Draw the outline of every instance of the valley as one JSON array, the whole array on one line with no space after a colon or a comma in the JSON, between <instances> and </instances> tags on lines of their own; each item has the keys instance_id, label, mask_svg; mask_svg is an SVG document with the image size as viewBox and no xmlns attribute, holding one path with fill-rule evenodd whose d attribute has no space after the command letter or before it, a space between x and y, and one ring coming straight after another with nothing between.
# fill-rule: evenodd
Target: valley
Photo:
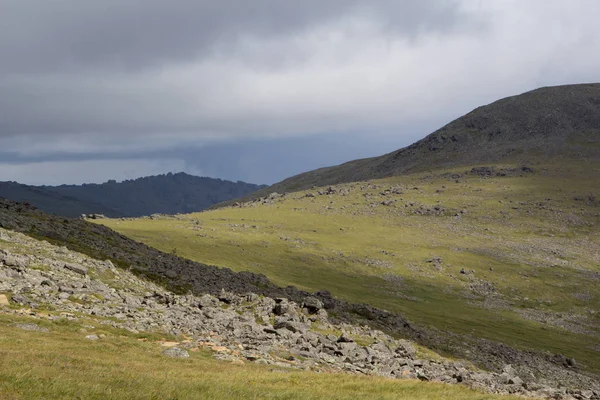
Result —
<instances>
[{"instance_id":1,"label":"valley","mask_svg":"<svg viewBox=\"0 0 600 400\"><path fill-rule=\"evenodd\" d=\"M480 166L338 185L282 195L274 194L258 200L203 213L127 220L102 220L103 224L156 248L204 263L263 274L280 286L294 285L303 290L315 291L327 289L335 296L351 302L365 303L402 315L412 322L450 332L497 341L524 349L542 350L574 357L583 369L600 371L600 292L596 283L600 278L600 204L592 190L600 186L600 171L589 165L574 163L567 168L541 164Z\"/></svg>"}]
</instances>

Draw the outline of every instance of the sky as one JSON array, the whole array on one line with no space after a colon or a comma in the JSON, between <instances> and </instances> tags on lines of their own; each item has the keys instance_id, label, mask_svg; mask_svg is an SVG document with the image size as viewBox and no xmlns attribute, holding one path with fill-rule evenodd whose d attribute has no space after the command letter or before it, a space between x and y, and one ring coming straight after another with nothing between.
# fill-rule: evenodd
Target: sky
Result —
<instances>
[{"instance_id":1,"label":"sky","mask_svg":"<svg viewBox=\"0 0 600 400\"><path fill-rule=\"evenodd\" d=\"M177 171L219 178L269 184L311 169L387 153L408 145L478 106L543 86L600 81L600 32L597 28L599 0L291 0L0 0L0 179L32 184L67 184L126 179Z\"/></svg>"}]
</instances>

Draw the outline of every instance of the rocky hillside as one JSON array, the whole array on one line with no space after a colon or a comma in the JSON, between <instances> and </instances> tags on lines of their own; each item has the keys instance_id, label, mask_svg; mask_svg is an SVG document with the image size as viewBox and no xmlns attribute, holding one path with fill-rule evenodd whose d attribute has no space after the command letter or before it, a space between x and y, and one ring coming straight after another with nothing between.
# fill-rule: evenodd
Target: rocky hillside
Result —
<instances>
[{"instance_id":1,"label":"rocky hillside","mask_svg":"<svg viewBox=\"0 0 600 400\"><path fill-rule=\"evenodd\" d=\"M302 367L313 365L351 372L469 384L492 392L525 394L563 398L597 398L595 377L585 375L578 368L576 361L560 355L515 349L503 344L416 326L399 315L363 304L352 304L332 297L328 292L308 293L292 287L278 288L264 276L246 272L238 273L179 258L142 245L107 228L81 220L56 217L42 213L31 206L2 201L0 205L0 228L26 233L64 247L57 247L3 230L0 244L3 248L1 289L10 304L33 309L47 305L63 310L73 318L81 313L107 318L118 326L139 331L156 328L192 336L191 346L211 346L223 357L240 357L258 362L285 363ZM467 368L468 364L452 362L418 352L414 345L397 339L401 337L422 346L467 359L488 372ZM281 349L286 356L272 356L273 349ZM186 353L173 350L177 356Z\"/></svg>"},{"instance_id":2,"label":"rocky hillside","mask_svg":"<svg viewBox=\"0 0 600 400\"><path fill-rule=\"evenodd\" d=\"M564 162L572 159L592 163L600 162L600 84L581 84L541 88L520 95L506 98L478 108L450 123L410 146L379 157L352 161L338 166L319 169L291 177L249 197L263 196L273 192L284 192L308 189L312 187L382 178L409 173L485 163L507 162L530 163L557 158Z\"/></svg>"},{"instance_id":3,"label":"rocky hillside","mask_svg":"<svg viewBox=\"0 0 600 400\"><path fill-rule=\"evenodd\" d=\"M372 328L344 323L332 323L328 317L330 305L313 296L305 295L298 301L262 296L254 292L236 293L223 290L216 294L176 294L157 284L115 267L110 260L101 261L79 253L0 228L0 313L30 316L32 322L16 324L17 328L45 333L50 331L35 320L68 321L86 320L86 328L80 332L90 341L103 341L106 335L94 333L103 325L135 332L158 332L186 338L182 341L162 342L164 357L187 358L190 352L203 348L211 350L216 359L230 362L267 364L286 369L292 368L308 370L374 375L400 379L412 379L466 385L482 391L503 394L515 393L531 397L568 399L600 399L600 386L584 379L585 387L569 388L559 385L560 378L577 375L573 371L567 372L556 366L550 366L550 372L555 373L559 380L538 379L526 366L505 365L496 373L477 369L464 362L446 359L407 340L395 338Z\"/></svg>"},{"instance_id":4,"label":"rocky hillside","mask_svg":"<svg viewBox=\"0 0 600 400\"><path fill-rule=\"evenodd\" d=\"M183 173L169 174L153 176L119 182L111 181L101 184L67 185L55 186L30 186L12 182L0 182L0 196L15 201L28 202L47 212L58 215L74 217L84 214L101 214L111 217L119 217L151 215L155 213L172 214L200 211L217 203L244 196L265 187L240 181L234 182L204 177L197 177Z\"/></svg>"}]
</instances>

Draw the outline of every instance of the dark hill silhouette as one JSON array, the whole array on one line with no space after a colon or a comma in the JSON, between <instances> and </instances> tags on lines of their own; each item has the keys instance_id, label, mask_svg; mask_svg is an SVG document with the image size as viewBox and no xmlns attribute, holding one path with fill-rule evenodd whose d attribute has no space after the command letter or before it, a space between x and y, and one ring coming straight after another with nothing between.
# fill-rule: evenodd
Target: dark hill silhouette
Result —
<instances>
[{"instance_id":1,"label":"dark hill silhouette","mask_svg":"<svg viewBox=\"0 0 600 400\"><path fill-rule=\"evenodd\" d=\"M488 105L480 107L457 119L408 147L377 157L351 161L337 166L318 169L290 177L246 198L260 197L272 192L287 192L340 183L375 179L430 170L487 163L504 162L530 163L558 159L596 163L600 161L600 84L594 83L540 88L523 94L502 99Z\"/></svg>"},{"instance_id":2,"label":"dark hill silhouette","mask_svg":"<svg viewBox=\"0 0 600 400\"><path fill-rule=\"evenodd\" d=\"M42 210L53 214L74 217L83 214L103 214L109 217L133 217L160 213L167 214L186 213L200 211L220 202L247 195L266 186L246 183L241 181L235 182L205 177L198 177L182 173L174 174L170 173L119 182L112 180L102 184L65 185L57 186L32 186L11 182L0 182L0 196L10 200L30 203Z\"/></svg>"}]
</instances>

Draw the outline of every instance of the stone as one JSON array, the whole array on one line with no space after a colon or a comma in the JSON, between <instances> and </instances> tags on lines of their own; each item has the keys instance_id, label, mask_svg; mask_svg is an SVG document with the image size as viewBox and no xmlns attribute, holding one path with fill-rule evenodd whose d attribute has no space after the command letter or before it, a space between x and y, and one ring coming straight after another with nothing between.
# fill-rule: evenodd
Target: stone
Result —
<instances>
[{"instance_id":1,"label":"stone","mask_svg":"<svg viewBox=\"0 0 600 400\"><path fill-rule=\"evenodd\" d=\"M29 265L29 261L26 257L21 257L9 254L5 254L7 255L0 255L1 258L5 265L11 267L19 269L23 269L28 267Z\"/></svg>"},{"instance_id":2,"label":"stone","mask_svg":"<svg viewBox=\"0 0 600 400\"><path fill-rule=\"evenodd\" d=\"M422 381L429 381L430 379L422 370L417 370L416 373L417 380L418 379Z\"/></svg>"},{"instance_id":3,"label":"stone","mask_svg":"<svg viewBox=\"0 0 600 400\"><path fill-rule=\"evenodd\" d=\"M508 364L503 367L502 372L507 374L511 376L516 376L517 374L516 370L514 368L511 364Z\"/></svg>"},{"instance_id":4,"label":"stone","mask_svg":"<svg viewBox=\"0 0 600 400\"><path fill-rule=\"evenodd\" d=\"M221 290L221 291L218 297L218 300L226 304L229 304L238 305L242 303L242 299L233 293L225 291L226 290Z\"/></svg>"},{"instance_id":5,"label":"stone","mask_svg":"<svg viewBox=\"0 0 600 400\"><path fill-rule=\"evenodd\" d=\"M248 302L252 303L258 300L260 297L258 294L254 293L247 293L245 296L245 300Z\"/></svg>"},{"instance_id":6,"label":"stone","mask_svg":"<svg viewBox=\"0 0 600 400\"><path fill-rule=\"evenodd\" d=\"M281 316L287 314L289 310L289 305L287 301L281 301L277 303L273 309L273 313L278 316Z\"/></svg>"},{"instance_id":7,"label":"stone","mask_svg":"<svg viewBox=\"0 0 600 400\"><path fill-rule=\"evenodd\" d=\"M217 306L219 302L216 298L210 295L206 294L197 299L197 307L201 308L202 309L206 308L217 307Z\"/></svg>"},{"instance_id":8,"label":"stone","mask_svg":"<svg viewBox=\"0 0 600 400\"><path fill-rule=\"evenodd\" d=\"M10 303L7 296L3 294L0 294L0 306L6 306L10 305Z\"/></svg>"},{"instance_id":9,"label":"stone","mask_svg":"<svg viewBox=\"0 0 600 400\"><path fill-rule=\"evenodd\" d=\"M498 377L498 381L502 384L506 385L507 383L508 385L511 378L511 377L508 373L504 372Z\"/></svg>"},{"instance_id":10,"label":"stone","mask_svg":"<svg viewBox=\"0 0 600 400\"><path fill-rule=\"evenodd\" d=\"M323 303L318 299L314 297L309 297L304 300L303 304L303 308L305 308L310 312L308 313L314 314L316 313L323 308Z\"/></svg>"},{"instance_id":11,"label":"stone","mask_svg":"<svg viewBox=\"0 0 600 400\"><path fill-rule=\"evenodd\" d=\"M590 390L582 390L580 394L580 397L583 399L592 399L594 396L594 392Z\"/></svg>"},{"instance_id":12,"label":"stone","mask_svg":"<svg viewBox=\"0 0 600 400\"><path fill-rule=\"evenodd\" d=\"M64 265L65 268L71 271L81 275L87 275L88 271L88 269L81 265L68 263Z\"/></svg>"},{"instance_id":13,"label":"stone","mask_svg":"<svg viewBox=\"0 0 600 400\"><path fill-rule=\"evenodd\" d=\"M395 353L401 357L406 358L414 358L416 351L415 347L409 341L405 340L400 340L399 346L396 348Z\"/></svg>"},{"instance_id":14,"label":"stone","mask_svg":"<svg viewBox=\"0 0 600 400\"><path fill-rule=\"evenodd\" d=\"M165 275L167 278L174 279L178 277L178 273L172 270L167 270L165 273Z\"/></svg>"},{"instance_id":15,"label":"stone","mask_svg":"<svg viewBox=\"0 0 600 400\"><path fill-rule=\"evenodd\" d=\"M13 294L12 297L12 301L18 304L27 305L31 304L31 302L25 295L21 294Z\"/></svg>"},{"instance_id":16,"label":"stone","mask_svg":"<svg viewBox=\"0 0 600 400\"><path fill-rule=\"evenodd\" d=\"M188 352L187 351L177 347L172 347L163 351L163 354L170 357L175 358L189 358L190 356Z\"/></svg>"},{"instance_id":17,"label":"stone","mask_svg":"<svg viewBox=\"0 0 600 400\"><path fill-rule=\"evenodd\" d=\"M337 340L338 343L350 343L354 342L354 340L344 333L343 332Z\"/></svg>"},{"instance_id":18,"label":"stone","mask_svg":"<svg viewBox=\"0 0 600 400\"><path fill-rule=\"evenodd\" d=\"M415 367L423 367L425 365L425 361L420 359L416 359L418 360L414 360L412 364Z\"/></svg>"},{"instance_id":19,"label":"stone","mask_svg":"<svg viewBox=\"0 0 600 400\"><path fill-rule=\"evenodd\" d=\"M33 331L46 333L50 332L48 328L44 327L41 327L36 324L32 323L20 323L13 325L16 327L23 330L29 331Z\"/></svg>"},{"instance_id":20,"label":"stone","mask_svg":"<svg viewBox=\"0 0 600 400\"><path fill-rule=\"evenodd\" d=\"M96 341L100 339L99 336L98 336L94 334L90 334L92 335L88 335L84 337L89 340Z\"/></svg>"},{"instance_id":21,"label":"stone","mask_svg":"<svg viewBox=\"0 0 600 400\"><path fill-rule=\"evenodd\" d=\"M518 377L511 377L510 379L509 377L508 383L512 385L521 386L523 385L523 381Z\"/></svg>"},{"instance_id":22,"label":"stone","mask_svg":"<svg viewBox=\"0 0 600 400\"><path fill-rule=\"evenodd\" d=\"M305 324L298 322L287 320L277 320L273 326L276 329L286 329L292 332L297 333L305 333L308 329L308 328Z\"/></svg>"}]
</instances>

